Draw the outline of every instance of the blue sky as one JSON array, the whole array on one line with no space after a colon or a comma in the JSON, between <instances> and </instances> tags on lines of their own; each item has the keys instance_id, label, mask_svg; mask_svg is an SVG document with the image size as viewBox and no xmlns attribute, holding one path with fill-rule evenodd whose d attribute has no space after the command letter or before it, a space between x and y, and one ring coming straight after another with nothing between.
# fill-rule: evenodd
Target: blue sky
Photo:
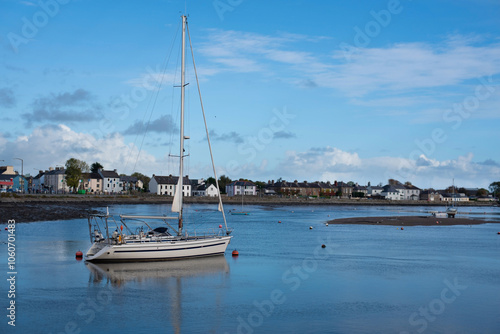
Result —
<instances>
[{"instance_id":1,"label":"blue sky","mask_svg":"<svg viewBox=\"0 0 500 334\"><path fill-rule=\"evenodd\" d=\"M28 1L1 0L0 5L0 122L0 159L20 170L18 157L24 159L24 173L64 164L68 158L75 157L90 163L98 160L107 169L117 169L119 173L176 174L176 162L168 155L178 153L177 139L179 100L178 50L180 15L187 11L198 72L219 175L256 180L338 180L377 184L391 178L410 182L422 188L449 186L454 178L457 186L484 187L500 179L500 3L496 1L262 1L252 0L182 1L70 1L66 0ZM193 71L188 70L188 109L187 124L189 161L187 171L191 177L207 177L211 175Z\"/></svg>"}]
</instances>

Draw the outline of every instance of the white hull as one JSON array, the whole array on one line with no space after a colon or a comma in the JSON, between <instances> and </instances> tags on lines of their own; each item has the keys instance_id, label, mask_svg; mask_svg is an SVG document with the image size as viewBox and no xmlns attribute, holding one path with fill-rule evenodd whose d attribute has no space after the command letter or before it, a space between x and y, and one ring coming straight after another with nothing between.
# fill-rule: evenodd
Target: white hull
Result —
<instances>
[{"instance_id":1,"label":"white hull","mask_svg":"<svg viewBox=\"0 0 500 334\"><path fill-rule=\"evenodd\" d=\"M224 253L232 237L230 236L216 236L206 238L185 240L187 239L156 242L141 242L117 244L109 244L105 241L97 242L93 244L87 252L85 256L85 261L106 262L133 261L154 261L171 260L218 255Z\"/></svg>"}]
</instances>

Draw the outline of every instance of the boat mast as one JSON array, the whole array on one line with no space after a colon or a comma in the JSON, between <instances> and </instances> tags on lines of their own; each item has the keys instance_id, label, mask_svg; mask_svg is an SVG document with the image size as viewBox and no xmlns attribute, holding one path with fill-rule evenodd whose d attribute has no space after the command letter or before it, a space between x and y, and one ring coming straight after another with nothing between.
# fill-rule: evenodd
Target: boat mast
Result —
<instances>
[{"instance_id":1,"label":"boat mast","mask_svg":"<svg viewBox=\"0 0 500 334\"><path fill-rule=\"evenodd\" d=\"M180 235L182 234L183 222L183 211L182 207L183 199L183 169L184 147L184 119L185 97L185 46L186 32L187 18L184 14L182 17L182 39L181 62L181 108L180 131L180 151L179 155L180 159L179 170L179 180L178 184L180 193L179 203L180 209L179 214L178 229L179 227L178 234Z\"/></svg>"}]
</instances>

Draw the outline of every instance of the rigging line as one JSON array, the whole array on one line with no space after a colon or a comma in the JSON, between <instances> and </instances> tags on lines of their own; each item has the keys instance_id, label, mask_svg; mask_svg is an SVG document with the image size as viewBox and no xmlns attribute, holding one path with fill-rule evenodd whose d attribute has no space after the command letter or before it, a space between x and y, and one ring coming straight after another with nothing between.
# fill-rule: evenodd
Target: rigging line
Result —
<instances>
[{"instance_id":1,"label":"rigging line","mask_svg":"<svg viewBox=\"0 0 500 334\"><path fill-rule=\"evenodd\" d=\"M206 119L201 93L195 62L194 54L192 45L188 26L186 24L190 47L193 64L194 72L196 80L197 86L204 122L207 138L208 145L210 153L212 164L214 176L218 193L219 203L219 208L222 213L226 231L228 233L226 218L222 202L221 194L215 166L212 151Z\"/></svg>"},{"instance_id":2,"label":"rigging line","mask_svg":"<svg viewBox=\"0 0 500 334\"><path fill-rule=\"evenodd\" d=\"M139 149L134 165L133 170L136 168L146 135L147 135L152 116L157 102L160 91L161 90L166 73L166 70L168 65L175 41L177 38L179 29L179 25L174 39L171 45L171 46L168 57L164 63L163 71L160 79L157 83L156 91L156 95L154 99L153 105L151 108L150 116L149 117L141 143ZM152 99L152 95L151 98L149 102L146 110L148 109Z\"/></svg>"},{"instance_id":3,"label":"rigging line","mask_svg":"<svg viewBox=\"0 0 500 334\"><path fill-rule=\"evenodd\" d=\"M139 136L143 129L144 125L144 121L146 118L147 112L149 109L151 102L152 98L152 94L149 99L147 107L146 107L142 121L140 125L140 129L136 134L133 144L135 146ZM169 63L175 41L178 35L179 29L179 25L178 25L176 34L173 36L175 36L170 47L170 50L167 54L164 61L164 70L165 70ZM127 156L125 164L125 170L128 165L130 159L131 153L126 155ZM140 150L139 150L132 171L136 171L135 170L140 153ZM133 146L129 147L129 152L132 150ZM143 133L143 137L145 137L147 133Z\"/></svg>"},{"instance_id":4,"label":"rigging line","mask_svg":"<svg viewBox=\"0 0 500 334\"><path fill-rule=\"evenodd\" d=\"M179 67L179 63L181 56L180 57L181 50L179 49L177 57L176 67L175 68L172 89L171 95L172 97L171 102L171 106L170 113L176 116L172 116L173 124L177 124L178 118L180 114L180 96L178 101L179 105L174 114L174 104L176 100L174 97L175 95L175 89L178 88L175 84L177 80L178 71L180 73ZM169 150L167 158L167 173L173 174L169 171L175 170L175 167L170 167L172 159L172 149L174 141L174 131L171 131L169 141Z\"/></svg>"}]
</instances>

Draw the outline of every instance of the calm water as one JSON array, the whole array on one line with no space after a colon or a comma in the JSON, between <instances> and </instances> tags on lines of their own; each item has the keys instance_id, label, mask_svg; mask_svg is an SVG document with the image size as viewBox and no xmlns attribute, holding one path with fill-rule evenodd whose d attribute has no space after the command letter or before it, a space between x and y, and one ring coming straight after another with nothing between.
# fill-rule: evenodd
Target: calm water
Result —
<instances>
[{"instance_id":1,"label":"calm water","mask_svg":"<svg viewBox=\"0 0 500 334\"><path fill-rule=\"evenodd\" d=\"M150 264L93 265L76 261L74 255L77 250L85 251L89 246L87 221L83 219L17 225L16 238L16 327L7 326L7 309L7 232L1 227L0 265L2 278L0 285L2 309L0 333L289 333L500 333L500 234L500 225L407 227L403 230L392 226L325 225L326 220L343 217L397 215L420 215L429 209L422 207L270 207L250 206L250 216L227 216L235 234L225 257ZM187 219L207 221L200 228L217 226L215 207L190 205ZM168 206L136 205L110 207L114 213L157 214ZM469 217L500 220L500 208L467 208L464 212ZM236 248L240 254L239 258L232 258L231 253ZM226 206L226 210L241 208Z\"/></svg>"}]
</instances>

